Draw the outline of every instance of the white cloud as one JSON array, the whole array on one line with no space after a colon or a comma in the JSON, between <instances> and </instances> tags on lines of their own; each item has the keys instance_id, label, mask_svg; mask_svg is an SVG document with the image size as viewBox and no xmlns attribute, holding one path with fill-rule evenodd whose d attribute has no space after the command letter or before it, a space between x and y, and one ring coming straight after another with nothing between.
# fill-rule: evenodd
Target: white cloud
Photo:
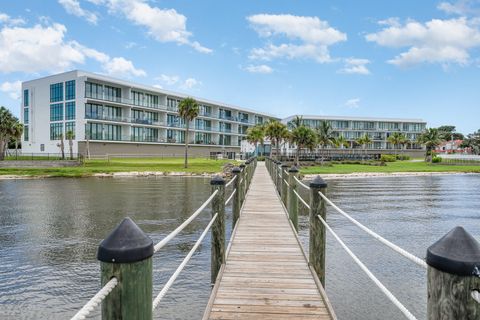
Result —
<instances>
[{"instance_id":1,"label":"white cloud","mask_svg":"<svg viewBox=\"0 0 480 320\"><path fill-rule=\"evenodd\" d=\"M120 13L136 25L146 27L149 35L159 42L174 42L180 45L189 45L194 49L202 53L211 53L212 50L203 46L197 41L191 41L192 34L186 27L187 17L179 13L174 9L161 9L157 7L153 7L145 0L93 0L92 3L107 5L111 13Z\"/></svg>"},{"instance_id":2,"label":"white cloud","mask_svg":"<svg viewBox=\"0 0 480 320\"><path fill-rule=\"evenodd\" d=\"M351 108L359 108L360 99L358 98L352 98L354 99L350 99L345 102L345 106Z\"/></svg>"},{"instance_id":3,"label":"white cloud","mask_svg":"<svg viewBox=\"0 0 480 320\"><path fill-rule=\"evenodd\" d=\"M5 82L0 85L0 91L7 93L11 98L15 100L19 100L21 95L21 81L16 80L18 81L10 82Z\"/></svg>"},{"instance_id":4,"label":"white cloud","mask_svg":"<svg viewBox=\"0 0 480 320\"><path fill-rule=\"evenodd\" d=\"M67 29L64 25L56 23L49 25L42 25L38 24L32 27L5 27L0 30L0 72L4 73L19 72L23 72L29 74L41 72L59 72L67 70L78 64L84 64L87 59L91 59L100 63L102 67L108 74L127 77L132 75L137 76L145 75L145 71L135 68L132 62L121 57L111 57L104 53L91 48L86 47L75 41L65 41L65 37Z\"/></svg>"},{"instance_id":5,"label":"white cloud","mask_svg":"<svg viewBox=\"0 0 480 320\"><path fill-rule=\"evenodd\" d=\"M186 89L193 89L193 88L198 86L202 84L202 82L197 80L193 78L187 78L182 85L181 88Z\"/></svg>"},{"instance_id":6,"label":"white cloud","mask_svg":"<svg viewBox=\"0 0 480 320\"><path fill-rule=\"evenodd\" d=\"M180 78L180 77L176 75L168 76L170 75L161 74L160 76L155 79L161 81L164 83L170 86L175 84L179 82Z\"/></svg>"},{"instance_id":7,"label":"white cloud","mask_svg":"<svg viewBox=\"0 0 480 320\"><path fill-rule=\"evenodd\" d=\"M0 23L12 26L16 26L25 24L25 20L21 18L12 18L8 15L4 13L0 12Z\"/></svg>"},{"instance_id":8,"label":"white cloud","mask_svg":"<svg viewBox=\"0 0 480 320\"><path fill-rule=\"evenodd\" d=\"M477 26L465 18L459 18L446 20L434 19L424 23L413 21L408 21L403 25L389 26L376 33L366 34L366 41L374 42L381 46L396 48L408 47L408 50L399 54L388 62L395 65L404 67L424 63L438 63L445 65L452 63L463 65L469 63L470 57L469 50L480 46L480 31Z\"/></svg>"},{"instance_id":9,"label":"white cloud","mask_svg":"<svg viewBox=\"0 0 480 320\"><path fill-rule=\"evenodd\" d=\"M351 74L355 74L368 75L371 73L370 72L366 65L370 63L371 62L367 59L349 58L344 60L345 64L343 68L338 71L340 73Z\"/></svg>"},{"instance_id":10,"label":"white cloud","mask_svg":"<svg viewBox=\"0 0 480 320\"><path fill-rule=\"evenodd\" d=\"M454 2L441 2L436 8L448 14L464 16L473 15L477 15L480 13L480 9L478 6L480 3L480 1L476 0L461 0Z\"/></svg>"},{"instance_id":11,"label":"white cloud","mask_svg":"<svg viewBox=\"0 0 480 320\"><path fill-rule=\"evenodd\" d=\"M245 66L245 70L251 73L269 74L273 72L273 70L270 66L266 65L262 64L264 65L250 65L246 67Z\"/></svg>"},{"instance_id":12,"label":"white cloud","mask_svg":"<svg viewBox=\"0 0 480 320\"><path fill-rule=\"evenodd\" d=\"M89 23L96 25L98 20L98 18L96 14L90 11L83 9L80 5L79 1L77 0L58 0L59 4L63 6L67 13L74 15L81 18L85 18Z\"/></svg>"},{"instance_id":13,"label":"white cloud","mask_svg":"<svg viewBox=\"0 0 480 320\"><path fill-rule=\"evenodd\" d=\"M347 40L347 35L329 26L328 22L321 20L317 17L296 16L287 14L280 15L258 14L247 17L247 19L260 37L271 39L279 36L288 39L288 42L279 44L268 43L262 48L253 48L249 57L252 59L268 60L285 57L290 59L303 58L313 59L320 63L332 61L329 52L329 46ZM296 41L297 43L291 42Z\"/></svg>"}]
</instances>

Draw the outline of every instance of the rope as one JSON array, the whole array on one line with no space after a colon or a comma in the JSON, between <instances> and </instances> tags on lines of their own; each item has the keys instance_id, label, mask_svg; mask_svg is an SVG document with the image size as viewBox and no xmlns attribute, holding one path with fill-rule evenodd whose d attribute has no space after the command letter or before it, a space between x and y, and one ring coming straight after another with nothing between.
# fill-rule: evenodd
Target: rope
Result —
<instances>
[{"instance_id":1,"label":"rope","mask_svg":"<svg viewBox=\"0 0 480 320\"><path fill-rule=\"evenodd\" d=\"M416 320L415 316L413 316L407 308L402 304L371 272L358 258L344 243L338 236L330 227L319 214L317 217L329 231L344 249L357 264L366 274L380 289L395 306L400 309L402 313L407 317L405 318L412 320Z\"/></svg>"},{"instance_id":2,"label":"rope","mask_svg":"<svg viewBox=\"0 0 480 320\"><path fill-rule=\"evenodd\" d=\"M229 198L225 201L225 205L226 205L230 202L237 190L238 189L234 189Z\"/></svg>"},{"instance_id":3,"label":"rope","mask_svg":"<svg viewBox=\"0 0 480 320\"><path fill-rule=\"evenodd\" d=\"M97 294L88 301L70 320L81 320L86 319L91 312L104 300L113 289L117 286L118 282L117 278L113 277L110 281L106 283L104 287L97 292Z\"/></svg>"},{"instance_id":4,"label":"rope","mask_svg":"<svg viewBox=\"0 0 480 320\"><path fill-rule=\"evenodd\" d=\"M218 190L215 190L207 200L186 220L183 223L167 236L154 246L154 253L158 252L164 246L179 233L192 221L204 210L207 205L211 202L218 192Z\"/></svg>"},{"instance_id":5,"label":"rope","mask_svg":"<svg viewBox=\"0 0 480 320\"><path fill-rule=\"evenodd\" d=\"M306 185L300 180L296 177L294 176L295 179L297 183L298 183L303 187L308 190L310 189L310 187Z\"/></svg>"},{"instance_id":6,"label":"rope","mask_svg":"<svg viewBox=\"0 0 480 320\"><path fill-rule=\"evenodd\" d=\"M324 195L319 191L320 196L330 205L337 211L374 238L390 248L394 251L402 255L406 258L410 260L423 268L427 269L427 265L425 261L417 257L396 245L392 243L360 223L338 207L330 200Z\"/></svg>"},{"instance_id":7,"label":"rope","mask_svg":"<svg viewBox=\"0 0 480 320\"><path fill-rule=\"evenodd\" d=\"M290 187L290 184L284 179L283 178L284 183L289 187Z\"/></svg>"},{"instance_id":8,"label":"rope","mask_svg":"<svg viewBox=\"0 0 480 320\"><path fill-rule=\"evenodd\" d=\"M214 222L218 215L218 213L216 213L207 226L190 251L179 266L174 273L169 279L163 288L157 296L153 301L152 311L156 309L161 300L165 295L172 285L173 283L189 261L199 246Z\"/></svg>"},{"instance_id":9,"label":"rope","mask_svg":"<svg viewBox=\"0 0 480 320\"><path fill-rule=\"evenodd\" d=\"M309 209L310 209L310 207L304 200L296 191L297 190L293 190L293 191L300 201Z\"/></svg>"},{"instance_id":10,"label":"rope","mask_svg":"<svg viewBox=\"0 0 480 320\"><path fill-rule=\"evenodd\" d=\"M234 178L229 181L225 186L225 188L229 187L235 180L237 177L235 174Z\"/></svg>"}]
</instances>

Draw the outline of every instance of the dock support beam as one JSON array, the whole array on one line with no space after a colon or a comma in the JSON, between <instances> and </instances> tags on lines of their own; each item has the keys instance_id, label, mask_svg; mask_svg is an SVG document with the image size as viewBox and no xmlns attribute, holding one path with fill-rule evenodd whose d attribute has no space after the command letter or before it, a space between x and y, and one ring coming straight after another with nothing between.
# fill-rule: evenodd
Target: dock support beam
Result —
<instances>
[{"instance_id":1,"label":"dock support beam","mask_svg":"<svg viewBox=\"0 0 480 320\"><path fill-rule=\"evenodd\" d=\"M316 176L310 183L310 205L309 222L310 226L309 235L309 261L316 273L321 283L325 288L325 268L326 234L325 227L317 217L319 214L326 222L326 204L319 194L320 191L325 195L327 187L326 183L320 176Z\"/></svg>"},{"instance_id":2,"label":"dock support beam","mask_svg":"<svg viewBox=\"0 0 480 320\"><path fill-rule=\"evenodd\" d=\"M217 212L218 215L212 226L211 237L211 283L214 284L221 267L225 262L225 190L225 180L220 176L216 176L210 181L212 192L219 191L212 201L212 218Z\"/></svg>"},{"instance_id":3,"label":"dock support beam","mask_svg":"<svg viewBox=\"0 0 480 320\"><path fill-rule=\"evenodd\" d=\"M295 193L297 189L297 185L295 177L298 177L298 173L299 171L297 167L293 166L289 169L288 181L289 185L288 191L289 189L288 196L288 209L289 217L296 231L298 232L298 201L297 197Z\"/></svg>"},{"instance_id":4,"label":"dock support beam","mask_svg":"<svg viewBox=\"0 0 480 320\"><path fill-rule=\"evenodd\" d=\"M427 249L427 256L426 261L428 265L427 277L428 277L427 289L428 293L427 304L428 320L434 320L438 319L447 320L463 319L468 320L480 319L480 243L461 227L456 227Z\"/></svg>"},{"instance_id":5,"label":"dock support beam","mask_svg":"<svg viewBox=\"0 0 480 320\"><path fill-rule=\"evenodd\" d=\"M152 320L152 267L153 241L129 218L125 218L100 244L98 250L97 257L101 262L101 281L102 287L114 277L117 278L118 284L102 302L102 320L126 320L131 319L148 320Z\"/></svg>"}]
</instances>

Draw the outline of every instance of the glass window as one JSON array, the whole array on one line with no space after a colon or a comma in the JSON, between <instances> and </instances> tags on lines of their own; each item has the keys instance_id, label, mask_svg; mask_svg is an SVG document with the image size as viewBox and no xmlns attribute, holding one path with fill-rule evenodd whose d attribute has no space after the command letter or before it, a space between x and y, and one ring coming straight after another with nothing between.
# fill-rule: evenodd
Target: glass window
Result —
<instances>
[{"instance_id":1,"label":"glass window","mask_svg":"<svg viewBox=\"0 0 480 320\"><path fill-rule=\"evenodd\" d=\"M30 126L26 125L24 127L24 141L29 141L29 127Z\"/></svg>"},{"instance_id":2,"label":"glass window","mask_svg":"<svg viewBox=\"0 0 480 320\"><path fill-rule=\"evenodd\" d=\"M86 97L90 98L103 99L103 86L99 84L88 82L86 82L85 85L85 93Z\"/></svg>"},{"instance_id":3,"label":"glass window","mask_svg":"<svg viewBox=\"0 0 480 320\"><path fill-rule=\"evenodd\" d=\"M23 95L24 101L24 107L28 107L29 105L29 90L27 89L25 89L23 93L25 94Z\"/></svg>"},{"instance_id":4,"label":"glass window","mask_svg":"<svg viewBox=\"0 0 480 320\"><path fill-rule=\"evenodd\" d=\"M63 101L63 83L57 83L55 84L51 84L50 87L50 102L56 102Z\"/></svg>"},{"instance_id":5,"label":"glass window","mask_svg":"<svg viewBox=\"0 0 480 320\"><path fill-rule=\"evenodd\" d=\"M24 113L23 122L24 124L28 124L29 122L29 108L24 108Z\"/></svg>"},{"instance_id":6,"label":"glass window","mask_svg":"<svg viewBox=\"0 0 480 320\"><path fill-rule=\"evenodd\" d=\"M51 123L50 126L50 140L60 140L63 133L63 123Z\"/></svg>"},{"instance_id":7,"label":"glass window","mask_svg":"<svg viewBox=\"0 0 480 320\"><path fill-rule=\"evenodd\" d=\"M70 100L75 99L75 80L73 80L65 82L65 100Z\"/></svg>"},{"instance_id":8,"label":"glass window","mask_svg":"<svg viewBox=\"0 0 480 320\"><path fill-rule=\"evenodd\" d=\"M120 102L121 100L121 89L119 88L109 86L105 86L105 99L107 100Z\"/></svg>"},{"instance_id":9,"label":"glass window","mask_svg":"<svg viewBox=\"0 0 480 320\"><path fill-rule=\"evenodd\" d=\"M65 120L74 120L75 118L75 102L73 101L71 102L66 102L65 105Z\"/></svg>"},{"instance_id":10,"label":"glass window","mask_svg":"<svg viewBox=\"0 0 480 320\"><path fill-rule=\"evenodd\" d=\"M67 139L68 137L68 132L71 131L73 135L72 134L72 139L75 139L75 122L66 122L65 125L65 135Z\"/></svg>"},{"instance_id":11,"label":"glass window","mask_svg":"<svg viewBox=\"0 0 480 320\"><path fill-rule=\"evenodd\" d=\"M56 103L58 104L54 104L50 105L50 121L59 121L63 120L63 103Z\"/></svg>"}]
</instances>

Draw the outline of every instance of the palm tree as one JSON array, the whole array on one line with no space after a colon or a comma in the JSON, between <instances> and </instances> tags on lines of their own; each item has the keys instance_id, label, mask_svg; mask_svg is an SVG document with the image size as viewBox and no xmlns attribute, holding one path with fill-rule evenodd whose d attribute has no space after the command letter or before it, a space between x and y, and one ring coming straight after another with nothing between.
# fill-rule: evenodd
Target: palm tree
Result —
<instances>
[{"instance_id":1,"label":"palm tree","mask_svg":"<svg viewBox=\"0 0 480 320\"><path fill-rule=\"evenodd\" d=\"M330 123L326 121L322 121L318 127L316 129L317 138L317 142L320 147L322 155L321 160L322 165L323 163L323 148L333 144L334 140L333 131Z\"/></svg>"},{"instance_id":2,"label":"palm tree","mask_svg":"<svg viewBox=\"0 0 480 320\"><path fill-rule=\"evenodd\" d=\"M257 125L256 126L248 128L247 131L247 136L246 138L248 142L254 144L255 146L255 154L258 155L258 149L257 151L258 144L260 141L263 145L264 135L263 129L261 126Z\"/></svg>"},{"instance_id":3,"label":"palm tree","mask_svg":"<svg viewBox=\"0 0 480 320\"><path fill-rule=\"evenodd\" d=\"M265 128L265 135L271 140L272 144L274 144L276 148L276 159L278 160L279 155L280 151L280 145L283 140L288 136L288 130L286 125L282 123L277 120L270 120L267 124Z\"/></svg>"},{"instance_id":4,"label":"palm tree","mask_svg":"<svg viewBox=\"0 0 480 320\"><path fill-rule=\"evenodd\" d=\"M432 156L432 152L435 148L437 146L442 142L438 129L434 128L427 128L422 134L418 136L417 141L419 143L425 146L426 148L425 161L432 162L433 157Z\"/></svg>"},{"instance_id":5,"label":"palm tree","mask_svg":"<svg viewBox=\"0 0 480 320\"><path fill-rule=\"evenodd\" d=\"M366 156L366 146L372 142L371 138L366 133L355 141L362 146L363 151L364 149L364 156Z\"/></svg>"},{"instance_id":6,"label":"palm tree","mask_svg":"<svg viewBox=\"0 0 480 320\"><path fill-rule=\"evenodd\" d=\"M188 166L188 153L189 131L189 127L190 121L194 120L198 116L199 112L199 107L197 101L192 98L188 97L181 101L178 107L178 111L180 116L184 121L186 126L185 143L185 152L184 167L187 168Z\"/></svg>"},{"instance_id":7,"label":"palm tree","mask_svg":"<svg viewBox=\"0 0 480 320\"><path fill-rule=\"evenodd\" d=\"M402 133L398 132L393 132L387 139L387 141L391 143L393 145L394 149L394 154L396 158L397 153L396 152L396 147L399 147L403 142L406 138Z\"/></svg>"},{"instance_id":8,"label":"palm tree","mask_svg":"<svg viewBox=\"0 0 480 320\"><path fill-rule=\"evenodd\" d=\"M289 122L288 126L292 131L297 128L298 128L303 125L303 118L304 117L296 115L294 119Z\"/></svg>"},{"instance_id":9,"label":"palm tree","mask_svg":"<svg viewBox=\"0 0 480 320\"><path fill-rule=\"evenodd\" d=\"M312 151L315 147L317 138L315 132L311 128L301 125L291 131L289 139L292 143L296 144L297 148L295 160L295 165L299 167L299 154L302 148L308 147Z\"/></svg>"},{"instance_id":10,"label":"palm tree","mask_svg":"<svg viewBox=\"0 0 480 320\"><path fill-rule=\"evenodd\" d=\"M18 123L18 119L12 115L12 113L6 108L2 106L0 109L0 160L4 160L6 151L8 147L8 143L11 138L15 136L15 132L14 127Z\"/></svg>"},{"instance_id":11,"label":"palm tree","mask_svg":"<svg viewBox=\"0 0 480 320\"><path fill-rule=\"evenodd\" d=\"M73 131L72 130L68 130L66 133L66 138L69 142L69 148L70 156L70 160L73 160L73 140L75 135Z\"/></svg>"},{"instance_id":12,"label":"palm tree","mask_svg":"<svg viewBox=\"0 0 480 320\"><path fill-rule=\"evenodd\" d=\"M344 148L348 148L350 144L349 143L347 139L342 135L337 138L334 139L333 143L335 146L335 147L343 149Z\"/></svg>"},{"instance_id":13,"label":"palm tree","mask_svg":"<svg viewBox=\"0 0 480 320\"><path fill-rule=\"evenodd\" d=\"M15 142L15 155L17 159L18 157L18 143L21 139L24 129L24 125L18 122L16 122L13 127L13 135Z\"/></svg>"},{"instance_id":14,"label":"palm tree","mask_svg":"<svg viewBox=\"0 0 480 320\"><path fill-rule=\"evenodd\" d=\"M60 143L56 145L60 148L61 152L61 153L62 157L61 155L62 160L65 160L64 142L64 136L62 132L59 136L60 140Z\"/></svg>"}]
</instances>

